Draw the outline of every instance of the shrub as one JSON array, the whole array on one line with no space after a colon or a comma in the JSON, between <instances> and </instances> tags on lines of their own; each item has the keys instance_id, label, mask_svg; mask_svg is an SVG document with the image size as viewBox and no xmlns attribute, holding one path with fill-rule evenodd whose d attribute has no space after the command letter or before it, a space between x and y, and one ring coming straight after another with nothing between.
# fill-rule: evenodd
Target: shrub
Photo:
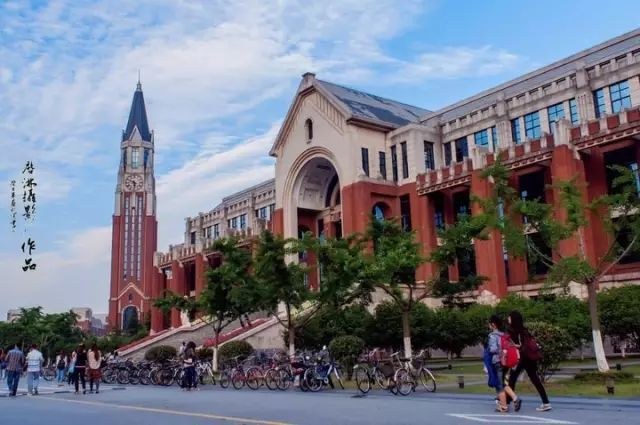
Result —
<instances>
[{"instance_id":1,"label":"shrub","mask_svg":"<svg viewBox=\"0 0 640 425\"><path fill-rule=\"evenodd\" d=\"M208 347L205 348L197 349L196 354L198 358L198 359L207 360L211 360L213 357L213 352L212 348Z\"/></svg>"},{"instance_id":2,"label":"shrub","mask_svg":"<svg viewBox=\"0 0 640 425\"><path fill-rule=\"evenodd\" d=\"M254 350L250 343L240 340L242 341L231 341L221 346L219 350L219 361L222 362L227 361L235 357L240 356L248 356L252 354Z\"/></svg>"},{"instance_id":3,"label":"shrub","mask_svg":"<svg viewBox=\"0 0 640 425\"><path fill-rule=\"evenodd\" d=\"M333 358L341 364L343 368L343 372L346 372L348 380L349 378L350 380L353 367L357 360L360 353L364 350L365 344L364 340L355 336L345 335L347 336L341 336L336 338L331 341L328 348Z\"/></svg>"},{"instance_id":4,"label":"shrub","mask_svg":"<svg viewBox=\"0 0 640 425\"><path fill-rule=\"evenodd\" d=\"M158 361L162 362L174 357L177 355L177 351L175 347L171 346L163 345L153 347L145 352L145 359L148 361Z\"/></svg>"},{"instance_id":5,"label":"shrub","mask_svg":"<svg viewBox=\"0 0 640 425\"><path fill-rule=\"evenodd\" d=\"M606 384L606 379L610 377L614 379L614 382L635 382L636 380L634 374L630 372L620 371L611 371L604 373L596 371L588 371L584 372L579 372L574 376L574 380L584 383L599 384Z\"/></svg>"},{"instance_id":6,"label":"shrub","mask_svg":"<svg viewBox=\"0 0 640 425\"><path fill-rule=\"evenodd\" d=\"M336 337L347 335L352 335L364 338L366 337L368 328L373 319L372 315L363 306L356 305L338 309L328 306L323 308L307 322L304 328L296 330L296 347L303 349L317 349L324 345L327 345ZM283 335L285 344L288 344L288 332L285 331Z\"/></svg>"},{"instance_id":7,"label":"shrub","mask_svg":"<svg viewBox=\"0 0 640 425\"><path fill-rule=\"evenodd\" d=\"M528 329L536 339L542 350L543 358L538 364L540 377L544 380L550 376L553 369L556 369L560 362L566 359L569 354L576 348L576 341L569 333L557 326L543 322L532 322L527 324Z\"/></svg>"}]
</instances>

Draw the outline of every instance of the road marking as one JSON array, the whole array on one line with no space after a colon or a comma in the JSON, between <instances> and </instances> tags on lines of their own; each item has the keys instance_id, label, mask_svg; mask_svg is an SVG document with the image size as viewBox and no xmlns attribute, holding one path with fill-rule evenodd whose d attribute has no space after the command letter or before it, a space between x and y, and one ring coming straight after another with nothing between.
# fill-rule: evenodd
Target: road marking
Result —
<instances>
[{"instance_id":1,"label":"road marking","mask_svg":"<svg viewBox=\"0 0 640 425\"><path fill-rule=\"evenodd\" d=\"M486 423L498 423L521 424L550 424L577 425L577 423L573 422L554 419L522 415L489 414L446 414L449 416L465 419L472 421Z\"/></svg>"},{"instance_id":2,"label":"road marking","mask_svg":"<svg viewBox=\"0 0 640 425\"><path fill-rule=\"evenodd\" d=\"M263 425L293 425L288 423L254 419L248 418L236 417L202 413L196 413L165 409L144 407L140 406L128 405L91 401L75 400L52 397L37 397L37 399L42 399L89 405L108 407L148 412L174 415L178 416L197 417L201 418L223 420L241 423Z\"/></svg>"}]
</instances>

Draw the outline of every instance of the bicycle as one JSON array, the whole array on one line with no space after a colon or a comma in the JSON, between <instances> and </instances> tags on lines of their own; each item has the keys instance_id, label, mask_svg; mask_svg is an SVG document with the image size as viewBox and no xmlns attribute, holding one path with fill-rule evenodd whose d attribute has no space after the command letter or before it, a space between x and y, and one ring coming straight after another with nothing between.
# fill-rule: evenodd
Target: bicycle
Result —
<instances>
[{"instance_id":1,"label":"bicycle","mask_svg":"<svg viewBox=\"0 0 640 425\"><path fill-rule=\"evenodd\" d=\"M389 390L392 382L392 377L395 371L390 359L383 360L380 356L378 349L374 349L372 352L368 353L364 359L354 366L354 375L358 388L363 394L367 394L373 385L377 385L380 389Z\"/></svg>"}]
</instances>

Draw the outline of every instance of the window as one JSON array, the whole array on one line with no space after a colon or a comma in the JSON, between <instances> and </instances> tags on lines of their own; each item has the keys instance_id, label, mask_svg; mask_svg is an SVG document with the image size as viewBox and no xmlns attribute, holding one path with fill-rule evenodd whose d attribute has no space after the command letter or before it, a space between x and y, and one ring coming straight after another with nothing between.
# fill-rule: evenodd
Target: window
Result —
<instances>
[{"instance_id":1,"label":"window","mask_svg":"<svg viewBox=\"0 0 640 425\"><path fill-rule=\"evenodd\" d=\"M549 127L551 134L554 134L555 129L555 125L560 119L564 118L564 111L562 103L558 103L560 104L553 105L547 108L549 124Z\"/></svg>"},{"instance_id":2,"label":"window","mask_svg":"<svg viewBox=\"0 0 640 425\"><path fill-rule=\"evenodd\" d=\"M409 178L408 161L407 142L401 142L402 165L402 175L404 179Z\"/></svg>"},{"instance_id":3,"label":"window","mask_svg":"<svg viewBox=\"0 0 640 425\"><path fill-rule=\"evenodd\" d=\"M492 151L495 153L498 145L498 139L497 130L496 126L493 126L492 128L491 126L492 145Z\"/></svg>"},{"instance_id":4,"label":"window","mask_svg":"<svg viewBox=\"0 0 640 425\"><path fill-rule=\"evenodd\" d=\"M139 147L138 149L137 147L132 149L132 167L135 168L139 167Z\"/></svg>"},{"instance_id":5,"label":"window","mask_svg":"<svg viewBox=\"0 0 640 425\"><path fill-rule=\"evenodd\" d=\"M452 160L451 142L444 144L444 153L445 165L448 166L451 164Z\"/></svg>"},{"instance_id":6,"label":"window","mask_svg":"<svg viewBox=\"0 0 640 425\"><path fill-rule=\"evenodd\" d=\"M535 139L540 138L541 134L539 114L536 110L536 112L531 113L524 116L525 130L525 134L527 138L531 139Z\"/></svg>"},{"instance_id":7,"label":"window","mask_svg":"<svg viewBox=\"0 0 640 425\"><path fill-rule=\"evenodd\" d=\"M193 245L196 243L196 232L194 231L190 233L190 244Z\"/></svg>"},{"instance_id":8,"label":"window","mask_svg":"<svg viewBox=\"0 0 640 425\"><path fill-rule=\"evenodd\" d=\"M209 227L204 228L204 236L206 240L211 239L212 232L211 234L212 229L211 226L207 226Z\"/></svg>"},{"instance_id":9,"label":"window","mask_svg":"<svg viewBox=\"0 0 640 425\"><path fill-rule=\"evenodd\" d=\"M408 232L412 230L411 225L411 216L410 199L409 195L401 195L400 198L400 203L401 225L403 230Z\"/></svg>"},{"instance_id":10,"label":"window","mask_svg":"<svg viewBox=\"0 0 640 425\"><path fill-rule=\"evenodd\" d=\"M474 139L475 145L481 146L485 146L484 147L488 146L488 132L486 129L474 133Z\"/></svg>"},{"instance_id":11,"label":"window","mask_svg":"<svg viewBox=\"0 0 640 425\"><path fill-rule=\"evenodd\" d=\"M144 168L147 168L149 161L149 152L150 150L145 148L144 151L144 161L143 159Z\"/></svg>"},{"instance_id":12,"label":"window","mask_svg":"<svg viewBox=\"0 0 640 425\"><path fill-rule=\"evenodd\" d=\"M127 150L125 147L122 152L122 164L126 169L127 157Z\"/></svg>"},{"instance_id":13,"label":"window","mask_svg":"<svg viewBox=\"0 0 640 425\"><path fill-rule=\"evenodd\" d=\"M617 113L623 110L631 107L631 101L629 88L627 79L618 83L609 86L610 91L611 103L611 108L613 113Z\"/></svg>"},{"instance_id":14,"label":"window","mask_svg":"<svg viewBox=\"0 0 640 425\"><path fill-rule=\"evenodd\" d=\"M219 228L219 224L214 224L213 227L213 238L214 240L218 239L220 235Z\"/></svg>"},{"instance_id":15,"label":"window","mask_svg":"<svg viewBox=\"0 0 640 425\"><path fill-rule=\"evenodd\" d=\"M239 228L243 230L246 230L247 226L247 215L245 214L243 214L239 216Z\"/></svg>"},{"instance_id":16,"label":"window","mask_svg":"<svg viewBox=\"0 0 640 425\"><path fill-rule=\"evenodd\" d=\"M362 166L363 171L366 176L370 176L369 167L369 157L368 148L361 148Z\"/></svg>"},{"instance_id":17,"label":"window","mask_svg":"<svg viewBox=\"0 0 640 425\"><path fill-rule=\"evenodd\" d=\"M511 120L511 128L512 140L514 144L519 144L521 143L521 139L520 126L519 118L516 118Z\"/></svg>"},{"instance_id":18,"label":"window","mask_svg":"<svg viewBox=\"0 0 640 425\"><path fill-rule=\"evenodd\" d=\"M373 215L376 220L380 221L384 220L384 209L383 205L378 203L379 204L374 205L372 212Z\"/></svg>"},{"instance_id":19,"label":"window","mask_svg":"<svg viewBox=\"0 0 640 425\"><path fill-rule=\"evenodd\" d=\"M434 223L437 230L443 230L445 227L444 202L444 198L440 192L437 192L430 196L433 202L434 208Z\"/></svg>"},{"instance_id":20,"label":"window","mask_svg":"<svg viewBox=\"0 0 640 425\"><path fill-rule=\"evenodd\" d=\"M313 123L311 119L307 119L305 122L305 132L307 140L307 142L310 142L313 138Z\"/></svg>"},{"instance_id":21,"label":"window","mask_svg":"<svg viewBox=\"0 0 640 425\"><path fill-rule=\"evenodd\" d=\"M576 99L574 98L569 101L571 123L574 125L578 124L580 120Z\"/></svg>"},{"instance_id":22,"label":"window","mask_svg":"<svg viewBox=\"0 0 640 425\"><path fill-rule=\"evenodd\" d=\"M229 220L228 221L228 227L232 229L237 229L238 227L238 217L235 217Z\"/></svg>"},{"instance_id":23,"label":"window","mask_svg":"<svg viewBox=\"0 0 640 425\"><path fill-rule=\"evenodd\" d=\"M396 146L391 146L392 167L393 181L396 182L398 181L398 173L397 154L397 150Z\"/></svg>"},{"instance_id":24,"label":"window","mask_svg":"<svg viewBox=\"0 0 640 425\"><path fill-rule=\"evenodd\" d=\"M604 89L602 88L593 92L594 101L594 105L596 118L603 116L606 112L604 94Z\"/></svg>"},{"instance_id":25,"label":"window","mask_svg":"<svg viewBox=\"0 0 640 425\"><path fill-rule=\"evenodd\" d=\"M455 142L455 150L456 162L460 162L464 160L464 158L468 157L468 151L467 138L463 137L458 139Z\"/></svg>"},{"instance_id":26,"label":"window","mask_svg":"<svg viewBox=\"0 0 640 425\"><path fill-rule=\"evenodd\" d=\"M270 220L273 216L275 209L275 203L269 205L269 218Z\"/></svg>"},{"instance_id":27,"label":"window","mask_svg":"<svg viewBox=\"0 0 640 425\"><path fill-rule=\"evenodd\" d=\"M427 141L423 141L424 157L425 169L428 170L434 170L435 168L434 152L433 143Z\"/></svg>"},{"instance_id":28,"label":"window","mask_svg":"<svg viewBox=\"0 0 640 425\"><path fill-rule=\"evenodd\" d=\"M385 152L380 151L379 154L379 170L381 175L383 179L387 180L386 160L386 156Z\"/></svg>"},{"instance_id":29,"label":"window","mask_svg":"<svg viewBox=\"0 0 640 425\"><path fill-rule=\"evenodd\" d=\"M256 216L261 219L265 219L264 220L268 219L268 208L267 206L259 208L256 212Z\"/></svg>"},{"instance_id":30,"label":"window","mask_svg":"<svg viewBox=\"0 0 640 425\"><path fill-rule=\"evenodd\" d=\"M465 215L470 215L471 211L470 210L470 195L468 191L461 192L456 192L453 196L453 209L457 220L460 216Z\"/></svg>"}]
</instances>

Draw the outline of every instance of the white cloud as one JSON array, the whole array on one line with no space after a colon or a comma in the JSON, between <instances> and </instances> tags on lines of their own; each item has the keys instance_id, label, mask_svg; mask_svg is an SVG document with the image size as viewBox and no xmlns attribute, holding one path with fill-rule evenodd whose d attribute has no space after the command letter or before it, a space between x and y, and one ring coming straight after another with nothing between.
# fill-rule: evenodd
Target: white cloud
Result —
<instances>
[{"instance_id":1,"label":"white cloud","mask_svg":"<svg viewBox=\"0 0 640 425\"><path fill-rule=\"evenodd\" d=\"M111 227L99 227L88 229L65 241L59 250L38 252L38 245L33 255L34 262L38 265L36 270L23 272L21 267L24 263L24 258L18 249L15 253L6 251L0 259L0 266L3 271L3 280L6 284L3 288L3 294L0 298L0 314L4 315L8 309L41 305L49 312L65 311L72 307L89 306L96 312L106 312L109 293L111 237ZM10 236L17 239L19 235Z\"/></svg>"},{"instance_id":2,"label":"white cloud","mask_svg":"<svg viewBox=\"0 0 640 425\"><path fill-rule=\"evenodd\" d=\"M274 177L274 161L268 156L268 152L276 136L280 125L280 120L269 128L265 133L237 144L233 148L223 151L199 155L176 169L159 177L157 186L159 233L159 251L167 250L168 245L182 242L184 238L184 218L208 211L215 207L224 197L263 181ZM220 136L211 136L217 140L225 138Z\"/></svg>"}]
</instances>

